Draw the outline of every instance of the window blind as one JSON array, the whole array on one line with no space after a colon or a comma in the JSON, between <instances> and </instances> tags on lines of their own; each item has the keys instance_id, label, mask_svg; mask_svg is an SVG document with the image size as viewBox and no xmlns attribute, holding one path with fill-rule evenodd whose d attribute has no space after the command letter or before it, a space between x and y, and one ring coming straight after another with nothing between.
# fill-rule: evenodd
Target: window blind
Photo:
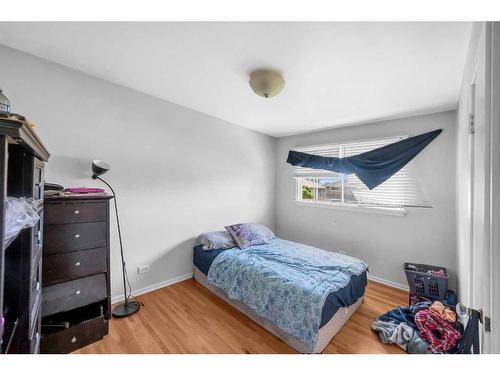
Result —
<instances>
[{"instance_id":1,"label":"window blind","mask_svg":"<svg viewBox=\"0 0 500 375\"><path fill-rule=\"evenodd\" d=\"M413 173L413 169L410 163L386 181L371 191L353 174L343 175L330 171L298 167L295 168L295 178L333 176L341 179L342 185L343 203L371 206L396 207L407 207L411 206L424 207L431 207L425 196ZM357 141L333 144L299 147L294 150L317 155L332 157L347 157L360 154L399 141L408 136L400 136L380 139Z\"/></svg>"}]
</instances>

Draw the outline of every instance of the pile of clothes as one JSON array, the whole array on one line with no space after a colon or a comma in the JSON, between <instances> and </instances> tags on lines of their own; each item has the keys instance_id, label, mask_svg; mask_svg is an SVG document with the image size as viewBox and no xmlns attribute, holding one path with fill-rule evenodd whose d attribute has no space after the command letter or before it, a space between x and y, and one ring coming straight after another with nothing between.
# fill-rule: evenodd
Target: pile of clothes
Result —
<instances>
[{"instance_id":1,"label":"pile of clothes","mask_svg":"<svg viewBox=\"0 0 500 375\"><path fill-rule=\"evenodd\" d=\"M372 325L372 329L378 333L382 342L387 344L392 343L397 345L411 354L444 353L454 353L460 340L463 336L464 330L463 324L458 320L455 312L439 301L425 301L406 307L398 307L373 320Z\"/></svg>"}]
</instances>

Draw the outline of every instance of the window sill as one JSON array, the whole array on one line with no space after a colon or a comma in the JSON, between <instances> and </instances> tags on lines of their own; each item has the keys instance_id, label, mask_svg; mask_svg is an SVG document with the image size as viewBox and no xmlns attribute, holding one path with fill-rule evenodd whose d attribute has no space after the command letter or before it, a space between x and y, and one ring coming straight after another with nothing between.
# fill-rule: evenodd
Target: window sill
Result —
<instances>
[{"instance_id":1,"label":"window sill","mask_svg":"<svg viewBox=\"0 0 500 375\"><path fill-rule=\"evenodd\" d=\"M369 207L352 204L332 203L310 202L295 200L296 205L311 207L318 207L325 208L342 210L346 211L379 214L395 216L404 216L407 212L407 210L403 208L396 208L374 207Z\"/></svg>"}]
</instances>

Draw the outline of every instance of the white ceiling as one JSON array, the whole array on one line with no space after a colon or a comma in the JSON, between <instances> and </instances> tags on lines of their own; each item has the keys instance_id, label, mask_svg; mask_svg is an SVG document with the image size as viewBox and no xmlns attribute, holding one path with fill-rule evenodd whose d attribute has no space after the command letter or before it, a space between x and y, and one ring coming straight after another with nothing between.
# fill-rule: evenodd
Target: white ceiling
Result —
<instances>
[{"instance_id":1,"label":"white ceiling","mask_svg":"<svg viewBox=\"0 0 500 375\"><path fill-rule=\"evenodd\" d=\"M0 23L0 43L61 64L98 77L273 136L279 136L360 122L456 108L471 27L470 23L421 22L393 23L174 23ZM283 72L286 82L283 92L275 98L266 99L256 96L248 86L248 73L255 68L275 68Z\"/></svg>"}]
</instances>

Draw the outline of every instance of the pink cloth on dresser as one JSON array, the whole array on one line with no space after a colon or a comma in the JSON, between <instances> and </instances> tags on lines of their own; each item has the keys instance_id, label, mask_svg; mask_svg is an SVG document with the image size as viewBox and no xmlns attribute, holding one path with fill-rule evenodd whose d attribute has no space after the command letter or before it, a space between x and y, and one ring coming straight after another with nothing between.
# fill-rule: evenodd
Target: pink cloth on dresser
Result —
<instances>
[{"instance_id":1,"label":"pink cloth on dresser","mask_svg":"<svg viewBox=\"0 0 500 375\"><path fill-rule=\"evenodd\" d=\"M104 192L104 189L100 188L90 188L80 187L78 188L67 188L66 187L65 192L81 194L92 193L100 193Z\"/></svg>"}]
</instances>

